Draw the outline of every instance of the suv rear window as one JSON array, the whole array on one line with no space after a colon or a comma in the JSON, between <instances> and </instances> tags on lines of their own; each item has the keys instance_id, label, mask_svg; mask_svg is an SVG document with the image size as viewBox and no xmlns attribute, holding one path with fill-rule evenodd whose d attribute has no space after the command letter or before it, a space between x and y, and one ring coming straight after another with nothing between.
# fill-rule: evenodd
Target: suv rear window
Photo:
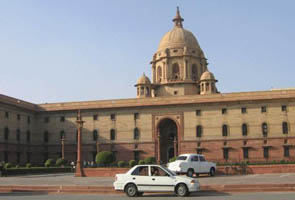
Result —
<instances>
[{"instance_id":1,"label":"suv rear window","mask_svg":"<svg viewBox=\"0 0 295 200\"><path fill-rule=\"evenodd\" d=\"M186 160L187 158L187 156L180 156L175 160Z\"/></svg>"}]
</instances>

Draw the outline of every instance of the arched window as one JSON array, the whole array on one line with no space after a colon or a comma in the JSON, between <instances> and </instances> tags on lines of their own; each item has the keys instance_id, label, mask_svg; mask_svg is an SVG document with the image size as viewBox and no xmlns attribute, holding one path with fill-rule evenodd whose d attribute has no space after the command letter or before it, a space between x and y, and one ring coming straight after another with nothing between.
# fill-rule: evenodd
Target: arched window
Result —
<instances>
[{"instance_id":1,"label":"arched window","mask_svg":"<svg viewBox=\"0 0 295 200\"><path fill-rule=\"evenodd\" d=\"M29 129L26 134L27 134L26 137L26 141L29 143L31 140L31 135Z\"/></svg>"},{"instance_id":2,"label":"arched window","mask_svg":"<svg viewBox=\"0 0 295 200\"><path fill-rule=\"evenodd\" d=\"M192 80L195 80L196 81L198 77L197 69L197 65L195 64L193 64L192 67Z\"/></svg>"},{"instance_id":3,"label":"arched window","mask_svg":"<svg viewBox=\"0 0 295 200\"><path fill-rule=\"evenodd\" d=\"M93 130L93 141L97 141L98 137L98 131L97 130Z\"/></svg>"},{"instance_id":4,"label":"arched window","mask_svg":"<svg viewBox=\"0 0 295 200\"><path fill-rule=\"evenodd\" d=\"M19 141L20 141L20 131L21 130L17 129L16 134L16 140Z\"/></svg>"},{"instance_id":5,"label":"arched window","mask_svg":"<svg viewBox=\"0 0 295 200\"><path fill-rule=\"evenodd\" d=\"M228 126L224 124L222 127L222 136L228 136Z\"/></svg>"},{"instance_id":6,"label":"arched window","mask_svg":"<svg viewBox=\"0 0 295 200\"><path fill-rule=\"evenodd\" d=\"M201 91L204 92L204 83L202 83L201 86Z\"/></svg>"},{"instance_id":7,"label":"arched window","mask_svg":"<svg viewBox=\"0 0 295 200\"><path fill-rule=\"evenodd\" d=\"M196 128L196 137L202 137L202 126L200 125L199 124Z\"/></svg>"},{"instance_id":8,"label":"arched window","mask_svg":"<svg viewBox=\"0 0 295 200\"><path fill-rule=\"evenodd\" d=\"M110 140L115 140L116 138L116 133L114 129L111 129L110 132Z\"/></svg>"},{"instance_id":9,"label":"arched window","mask_svg":"<svg viewBox=\"0 0 295 200\"><path fill-rule=\"evenodd\" d=\"M139 90L140 90L138 86L137 89L137 95L141 94L139 92Z\"/></svg>"},{"instance_id":10,"label":"arched window","mask_svg":"<svg viewBox=\"0 0 295 200\"><path fill-rule=\"evenodd\" d=\"M268 128L266 123L264 123L266 122L262 123L262 133L264 137L266 137L268 133Z\"/></svg>"},{"instance_id":11,"label":"arched window","mask_svg":"<svg viewBox=\"0 0 295 200\"><path fill-rule=\"evenodd\" d=\"M159 65L157 68L157 78L158 82L161 82L162 78L162 69Z\"/></svg>"},{"instance_id":12,"label":"arched window","mask_svg":"<svg viewBox=\"0 0 295 200\"><path fill-rule=\"evenodd\" d=\"M4 138L6 142L9 138L9 131L8 127L5 127L4 132Z\"/></svg>"},{"instance_id":13,"label":"arched window","mask_svg":"<svg viewBox=\"0 0 295 200\"><path fill-rule=\"evenodd\" d=\"M287 122L283 122L282 124L282 128L283 134L288 134L288 123Z\"/></svg>"},{"instance_id":14,"label":"arched window","mask_svg":"<svg viewBox=\"0 0 295 200\"><path fill-rule=\"evenodd\" d=\"M178 80L180 79L180 71L179 66L176 62L174 65L173 63L172 70L173 74L173 78L171 79Z\"/></svg>"},{"instance_id":15,"label":"arched window","mask_svg":"<svg viewBox=\"0 0 295 200\"><path fill-rule=\"evenodd\" d=\"M207 81L206 86L206 91L209 91L209 83Z\"/></svg>"},{"instance_id":16,"label":"arched window","mask_svg":"<svg viewBox=\"0 0 295 200\"><path fill-rule=\"evenodd\" d=\"M49 136L48 131L45 131L43 136L45 137L43 138L45 143L47 143L49 140Z\"/></svg>"},{"instance_id":17,"label":"arched window","mask_svg":"<svg viewBox=\"0 0 295 200\"><path fill-rule=\"evenodd\" d=\"M139 138L139 129L138 128L134 128L134 140L138 140Z\"/></svg>"},{"instance_id":18,"label":"arched window","mask_svg":"<svg viewBox=\"0 0 295 200\"><path fill-rule=\"evenodd\" d=\"M141 87L140 90L140 95L144 95L144 87Z\"/></svg>"},{"instance_id":19,"label":"arched window","mask_svg":"<svg viewBox=\"0 0 295 200\"><path fill-rule=\"evenodd\" d=\"M63 139L65 136L65 131L63 129L60 133L60 139Z\"/></svg>"},{"instance_id":20,"label":"arched window","mask_svg":"<svg viewBox=\"0 0 295 200\"><path fill-rule=\"evenodd\" d=\"M248 132L247 124L243 123L245 124L242 124L242 135L245 136L249 133Z\"/></svg>"}]
</instances>

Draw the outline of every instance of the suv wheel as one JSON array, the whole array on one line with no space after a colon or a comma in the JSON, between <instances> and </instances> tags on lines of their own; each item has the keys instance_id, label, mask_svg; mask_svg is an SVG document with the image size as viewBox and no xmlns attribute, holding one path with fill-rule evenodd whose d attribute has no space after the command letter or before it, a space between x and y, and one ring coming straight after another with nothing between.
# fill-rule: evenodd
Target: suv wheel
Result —
<instances>
[{"instance_id":1,"label":"suv wheel","mask_svg":"<svg viewBox=\"0 0 295 200\"><path fill-rule=\"evenodd\" d=\"M135 185L133 184L128 184L126 187L125 191L127 196L131 197L135 197L137 194L137 189Z\"/></svg>"},{"instance_id":2,"label":"suv wheel","mask_svg":"<svg viewBox=\"0 0 295 200\"><path fill-rule=\"evenodd\" d=\"M187 174L185 174L189 177L193 177L194 171L193 169L188 169Z\"/></svg>"},{"instance_id":3,"label":"suv wheel","mask_svg":"<svg viewBox=\"0 0 295 200\"><path fill-rule=\"evenodd\" d=\"M176 190L177 195L181 197L187 196L188 192L188 190L185 184L179 184Z\"/></svg>"},{"instance_id":4,"label":"suv wheel","mask_svg":"<svg viewBox=\"0 0 295 200\"><path fill-rule=\"evenodd\" d=\"M215 174L215 169L212 167L210 170L210 174L209 172L210 176L214 176Z\"/></svg>"}]
</instances>

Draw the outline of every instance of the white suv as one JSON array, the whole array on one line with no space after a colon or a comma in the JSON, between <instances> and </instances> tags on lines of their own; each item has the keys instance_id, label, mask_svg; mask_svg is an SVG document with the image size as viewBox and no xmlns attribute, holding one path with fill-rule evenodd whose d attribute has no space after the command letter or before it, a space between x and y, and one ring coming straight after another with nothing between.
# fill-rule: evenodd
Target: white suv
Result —
<instances>
[{"instance_id":1,"label":"white suv","mask_svg":"<svg viewBox=\"0 0 295 200\"><path fill-rule=\"evenodd\" d=\"M212 176L214 176L214 175L216 171L216 164L212 162L207 162L204 156L199 154L182 154L177 157L176 161L169 163L168 164L168 169L179 174L185 174L190 177L192 177L195 173L196 175L203 174L208 174Z\"/></svg>"}]
</instances>

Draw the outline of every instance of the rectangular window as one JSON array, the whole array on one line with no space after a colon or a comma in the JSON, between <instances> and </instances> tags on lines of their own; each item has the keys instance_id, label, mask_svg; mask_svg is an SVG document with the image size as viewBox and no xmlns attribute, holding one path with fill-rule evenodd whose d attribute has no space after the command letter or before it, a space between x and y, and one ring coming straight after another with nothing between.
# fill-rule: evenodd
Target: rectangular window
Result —
<instances>
[{"instance_id":1,"label":"rectangular window","mask_svg":"<svg viewBox=\"0 0 295 200\"><path fill-rule=\"evenodd\" d=\"M264 158L269 158L269 147L265 147L263 148Z\"/></svg>"},{"instance_id":2,"label":"rectangular window","mask_svg":"<svg viewBox=\"0 0 295 200\"><path fill-rule=\"evenodd\" d=\"M19 165L20 161L20 152L17 152L17 162Z\"/></svg>"},{"instance_id":3,"label":"rectangular window","mask_svg":"<svg viewBox=\"0 0 295 200\"><path fill-rule=\"evenodd\" d=\"M228 160L229 156L229 149L228 148L224 148L223 151L223 156L224 160Z\"/></svg>"},{"instance_id":4,"label":"rectangular window","mask_svg":"<svg viewBox=\"0 0 295 200\"><path fill-rule=\"evenodd\" d=\"M48 117L44 117L44 123L49 123L49 117L47 116Z\"/></svg>"},{"instance_id":5,"label":"rectangular window","mask_svg":"<svg viewBox=\"0 0 295 200\"><path fill-rule=\"evenodd\" d=\"M284 112L288 111L287 110L287 106L286 105L282 105L281 107L281 111Z\"/></svg>"},{"instance_id":6,"label":"rectangular window","mask_svg":"<svg viewBox=\"0 0 295 200\"><path fill-rule=\"evenodd\" d=\"M289 150L289 146L284 146L284 157L289 157L290 155Z\"/></svg>"},{"instance_id":7,"label":"rectangular window","mask_svg":"<svg viewBox=\"0 0 295 200\"><path fill-rule=\"evenodd\" d=\"M242 107L241 110L242 115L243 114L247 113L247 108L246 107Z\"/></svg>"},{"instance_id":8,"label":"rectangular window","mask_svg":"<svg viewBox=\"0 0 295 200\"><path fill-rule=\"evenodd\" d=\"M227 109L226 108L222 108L222 114L227 114Z\"/></svg>"},{"instance_id":9,"label":"rectangular window","mask_svg":"<svg viewBox=\"0 0 295 200\"><path fill-rule=\"evenodd\" d=\"M98 120L98 115L96 114L94 115L93 116L93 120Z\"/></svg>"},{"instance_id":10,"label":"rectangular window","mask_svg":"<svg viewBox=\"0 0 295 200\"><path fill-rule=\"evenodd\" d=\"M114 121L116 120L116 115L115 114L111 114L110 119Z\"/></svg>"},{"instance_id":11,"label":"rectangular window","mask_svg":"<svg viewBox=\"0 0 295 200\"><path fill-rule=\"evenodd\" d=\"M30 124L31 120L30 116L28 116L27 119L27 123Z\"/></svg>"},{"instance_id":12,"label":"rectangular window","mask_svg":"<svg viewBox=\"0 0 295 200\"><path fill-rule=\"evenodd\" d=\"M243 148L243 155L244 159L248 159L249 157L249 153L248 155L249 151L248 153L249 149L247 148Z\"/></svg>"},{"instance_id":13,"label":"rectangular window","mask_svg":"<svg viewBox=\"0 0 295 200\"><path fill-rule=\"evenodd\" d=\"M27 154L27 163L30 163L31 161L31 153L29 152L25 153Z\"/></svg>"},{"instance_id":14,"label":"rectangular window","mask_svg":"<svg viewBox=\"0 0 295 200\"><path fill-rule=\"evenodd\" d=\"M267 112L266 111L266 106L262 106L261 109L261 113Z\"/></svg>"},{"instance_id":15,"label":"rectangular window","mask_svg":"<svg viewBox=\"0 0 295 200\"><path fill-rule=\"evenodd\" d=\"M134 120L140 119L139 118L139 113L134 113Z\"/></svg>"},{"instance_id":16,"label":"rectangular window","mask_svg":"<svg viewBox=\"0 0 295 200\"><path fill-rule=\"evenodd\" d=\"M65 122L65 116L61 116L60 118L60 122Z\"/></svg>"},{"instance_id":17,"label":"rectangular window","mask_svg":"<svg viewBox=\"0 0 295 200\"><path fill-rule=\"evenodd\" d=\"M8 119L9 119L9 112L5 111L5 118Z\"/></svg>"},{"instance_id":18,"label":"rectangular window","mask_svg":"<svg viewBox=\"0 0 295 200\"><path fill-rule=\"evenodd\" d=\"M201 110L196 110L196 116L201 116Z\"/></svg>"},{"instance_id":19,"label":"rectangular window","mask_svg":"<svg viewBox=\"0 0 295 200\"><path fill-rule=\"evenodd\" d=\"M20 114L17 114L17 120L19 121L21 117Z\"/></svg>"}]
</instances>

